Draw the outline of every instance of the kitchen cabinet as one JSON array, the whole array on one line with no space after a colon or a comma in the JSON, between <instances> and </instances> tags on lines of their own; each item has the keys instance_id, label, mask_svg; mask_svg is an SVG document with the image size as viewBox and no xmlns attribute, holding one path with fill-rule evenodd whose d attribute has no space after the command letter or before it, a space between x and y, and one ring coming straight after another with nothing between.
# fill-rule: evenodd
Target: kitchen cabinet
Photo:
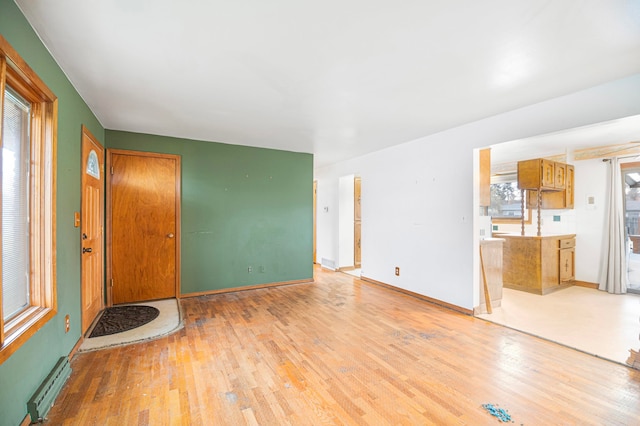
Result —
<instances>
[{"instance_id":1,"label":"kitchen cabinet","mask_svg":"<svg viewBox=\"0 0 640 426\"><path fill-rule=\"evenodd\" d=\"M541 209L574 209L574 165L563 164L564 167L565 183L563 190L548 192L550 191L543 191L541 196L542 200ZM528 190L527 203L527 207L533 209L537 208L538 192L537 190Z\"/></svg>"},{"instance_id":2,"label":"kitchen cabinet","mask_svg":"<svg viewBox=\"0 0 640 426\"><path fill-rule=\"evenodd\" d=\"M479 205L482 207L488 207L491 203L491 148L479 150L479 158L480 162L479 173Z\"/></svg>"},{"instance_id":3,"label":"kitchen cabinet","mask_svg":"<svg viewBox=\"0 0 640 426\"><path fill-rule=\"evenodd\" d=\"M518 183L519 189L534 190L544 190L555 191L564 189L566 176L566 166L565 164L545 159L533 159L531 160L519 161L517 165Z\"/></svg>"},{"instance_id":4,"label":"kitchen cabinet","mask_svg":"<svg viewBox=\"0 0 640 426\"><path fill-rule=\"evenodd\" d=\"M567 238L559 240L559 278L560 284L571 282L575 280L575 238Z\"/></svg>"},{"instance_id":5,"label":"kitchen cabinet","mask_svg":"<svg viewBox=\"0 0 640 426\"><path fill-rule=\"evenodd\" d=\"M539 236L525 236L510 234L499 235L505 240L503 247L503 283L504 287L542 295L574 284L575 277L575 234Z\"/></svg>"},{"instance_id":6,"label":"kitchen cabinet","mask_svg":"<svg viewBox=\"0 0 640 426\"><path fill-rule=\"evenodd\" d=\"M527 201L529 208L535 207L537 211L537 236L541 236L541 208L565 208L569 204L573 207L573 194L574 192L572 180L568 193L567 190L568 182L567 180L568 170L573 177L573 167L566 164L546 159L532 159L517 162L517 174L518 186L522 193L522 198L525 199L525 193L527 193L529 202ZM524 212L525 202L523 201L521 207L521 235L524 236L525 232L525 227ZM544 207L545 199L548 206L552 205L555 207ZM545 195L547 192L555 195ZM571 197L567 201L567 194Z\"/></svg>"}]
</instances>

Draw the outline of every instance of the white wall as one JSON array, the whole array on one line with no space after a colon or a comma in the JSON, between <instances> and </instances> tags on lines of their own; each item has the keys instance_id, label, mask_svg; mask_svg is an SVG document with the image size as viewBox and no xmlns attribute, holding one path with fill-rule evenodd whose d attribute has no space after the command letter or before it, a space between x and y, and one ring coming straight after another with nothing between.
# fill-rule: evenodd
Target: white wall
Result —
<instances>
[{"instance_id":1,"label":"white wall","mask_svg":"<svg viewBox=\"0 0 640 426\"><path fill-rule=\"evenodd\" d=\"M576 280L598 283L599 277L600 263L605 223L607 192L607 177L609 164L604 162L600 159L580 161L574 161L575 171L576 249ZM587 207L587 196L595 196L595 206L592 210Z\"/></svg>"},{"instance_id":2,"label":"white wall","mask_svg":"<svg viewBox=\"0 0 640 426\"><path fill-rule=\"evenodd\" d=\"M318 258L338 259L338 211L330 206L338 204L338 178L348 174L359 174L364 182L362 190L362 274L370 278L472 310L478 279L478 238L472 224L477 220L477 191L473 189L478 167L474 163L474 149L504 142L640 114L640 73L630 77L495 116L333 165L316 169L315 176L318 181ZM576 200L583 198L585 189L576 186ZM398 265L402 274L396 278L393 270ZM321 210L326 204L330 207L328 214ZM576 163L576 181L581 172ZM578 233L577 215L574 221ZM584 250L578 247L577 256Z\"/></svg>"}]
</instances>

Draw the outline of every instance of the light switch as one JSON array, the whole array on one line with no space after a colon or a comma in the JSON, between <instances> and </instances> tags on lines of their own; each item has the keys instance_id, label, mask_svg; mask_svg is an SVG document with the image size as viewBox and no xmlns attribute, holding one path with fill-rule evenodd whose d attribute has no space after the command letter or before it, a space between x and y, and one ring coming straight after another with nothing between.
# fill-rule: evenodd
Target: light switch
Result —
<instances>
[{"instance_id":1,"label":"light switch","mask_svg":"<svg viewBox=\"0 0 640 426\"><path fill-rule=\"evenodd\" d=\"M80 213L78 212L74 212L74 227L78 228L80 225Z\"/></svg>"}]
</instances>

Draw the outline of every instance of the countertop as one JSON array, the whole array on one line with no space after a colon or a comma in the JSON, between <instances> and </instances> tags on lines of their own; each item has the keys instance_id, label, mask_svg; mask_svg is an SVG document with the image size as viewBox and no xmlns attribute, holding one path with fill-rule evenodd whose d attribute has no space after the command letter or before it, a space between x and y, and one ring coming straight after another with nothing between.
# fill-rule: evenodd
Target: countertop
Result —
<instances>
[{"instance_id":1,"label":"countertop","mask_svg":"<svg viewBox=\"0 0 640 426\"><path fill-rule=\"evenodd\" d=\"M541 236L531 235L527 235L523 236L518 233L493 233L494 238L511 238L534 239L556 239L575 238L576 234L544 234Z\"/></svg>"},{"instance_id":2,"label":"countertop","mask_svg":"<svg viewBox=\"0 0 640 426\"><path fill-rule=\"evenodd\" d=\"M480 244L486 244L493 243L504 242L505 240L504 238L498 237L491 237L489 238L482 238L478 241L480 241Z\"/></svg>"}]
</instances>

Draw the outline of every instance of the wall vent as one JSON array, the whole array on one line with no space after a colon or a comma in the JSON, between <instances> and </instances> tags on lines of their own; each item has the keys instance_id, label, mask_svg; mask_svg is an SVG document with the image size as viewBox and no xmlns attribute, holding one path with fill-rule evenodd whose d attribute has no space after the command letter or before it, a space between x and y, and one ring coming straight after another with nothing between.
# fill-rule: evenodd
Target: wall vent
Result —
<instances>
[{"instance_id":1,"label":"wall vent","mask_svg":"<svg viewBox=\"0 0 640 426\"><path fill-rule=\"evenodd\" d=\"M31 418L31 422L42 422L71 373L71 370L68 358L63 356L58 361L53 369L31 398L27 404L28 412Z\"/></svg>"},{"instance_id":2,"label":"wall vent","mask_svg":"<svg viewBox=\"0 0 640 426\"><path fill-rule=\"evenodd\" d=\"M332 270L335 270L335 261L330 259L322 258L321 261L321 265L324 269L325 268Z\"/></svg>"}]
</instances>

